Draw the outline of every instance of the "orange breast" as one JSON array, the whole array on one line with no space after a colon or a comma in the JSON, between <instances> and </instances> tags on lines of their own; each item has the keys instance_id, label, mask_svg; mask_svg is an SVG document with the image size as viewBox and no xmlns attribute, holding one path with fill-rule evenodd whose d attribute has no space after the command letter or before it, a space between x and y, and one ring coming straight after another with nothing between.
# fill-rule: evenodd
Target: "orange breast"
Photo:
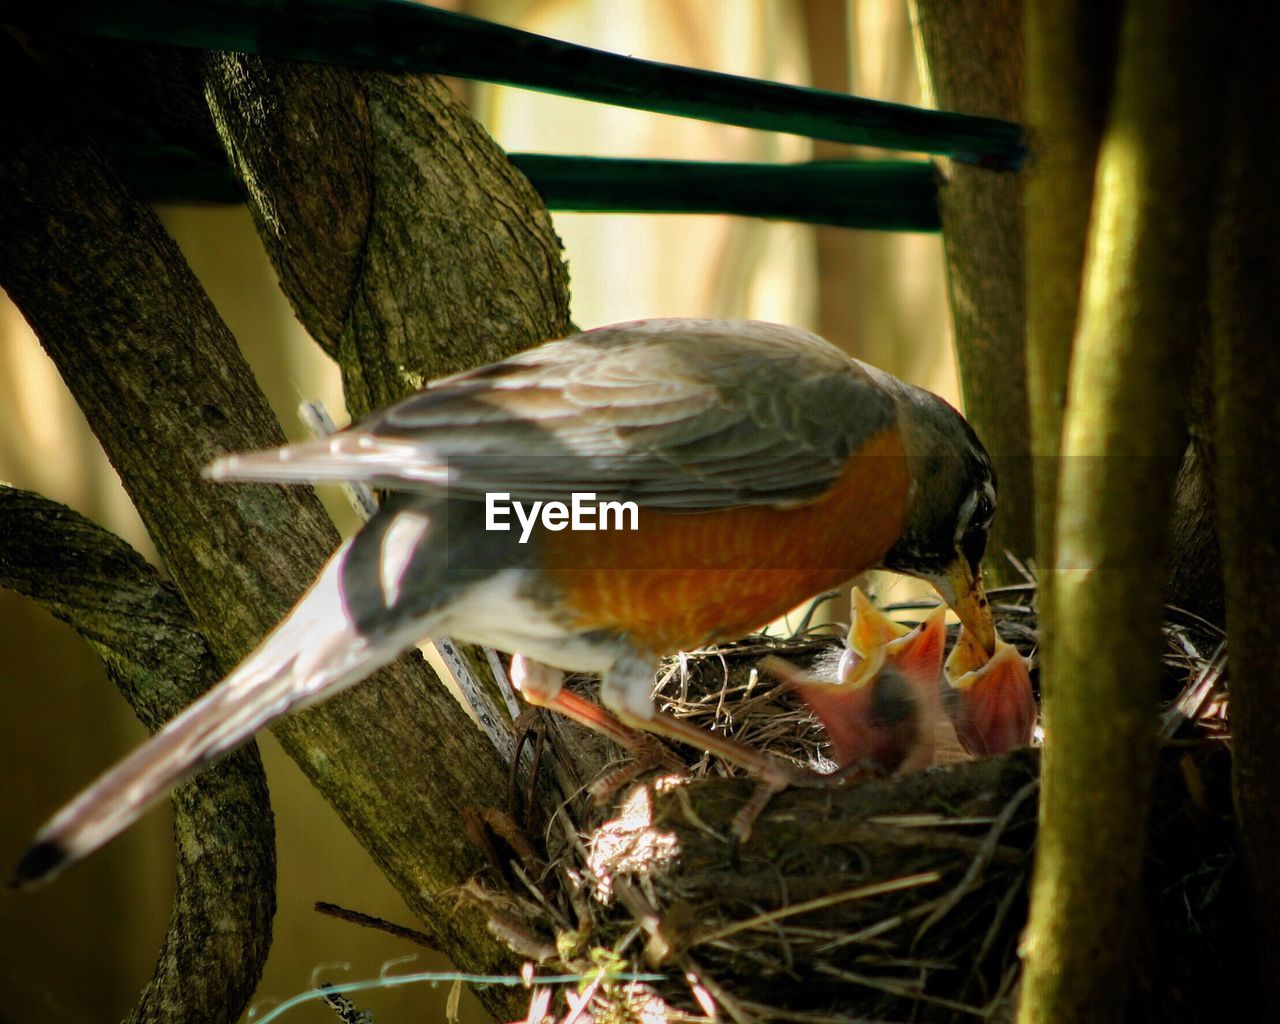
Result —
<instances>
[{"instance_id":1,"label":"orange breast","mask_svg":"<svg viewBox=\"0 0 1280 1024\"><path fill-rule=\"evenodd\" d=\"M577 532L539 532L536 540L544 578L556 587L576 629L625 631L641 649L664 653L739 637L792 609L807 597L838 585L878 563L902 532L909 487L907 467L898 432L890 430L875 436L861 448L827 493L803 505L787 508L755 506L700 513L672 513L639 509L637 531Z\"/></svg>"}]
</instances>

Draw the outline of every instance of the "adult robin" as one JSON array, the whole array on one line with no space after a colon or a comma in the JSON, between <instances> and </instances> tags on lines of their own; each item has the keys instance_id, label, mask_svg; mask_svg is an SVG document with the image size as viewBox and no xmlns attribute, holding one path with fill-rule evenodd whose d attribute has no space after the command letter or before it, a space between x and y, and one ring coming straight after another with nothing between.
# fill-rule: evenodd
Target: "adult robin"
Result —
<instances>
[{"instance_id":1,"label":"adult robin","mask_svg":"<svg viewBox=\"0 0 1280 1024\"><path fill-rule=\"evenodd\" d=\"M991 460L967 422L944 400L849 357L812 333L757 321L641 320L584 332L445 379L325 440L218 459L205 474L214 480L363 481L391 492L377 513L337 551L296 607L230 675L53 818L40 832L15 874L19 883L50 875L113 837L185 775L244 741L275 718L348 688L426 637L439 634L520 654L514 669L527 695L556 706L563 669L601 674L603 704L632 726L665 733L762 767L749 751L656 714L650 693L659 656L744 634L869 568L880 566L929 580L988 651L996 639L978 570L996 504Z\"/></svg>"}]
</instances>

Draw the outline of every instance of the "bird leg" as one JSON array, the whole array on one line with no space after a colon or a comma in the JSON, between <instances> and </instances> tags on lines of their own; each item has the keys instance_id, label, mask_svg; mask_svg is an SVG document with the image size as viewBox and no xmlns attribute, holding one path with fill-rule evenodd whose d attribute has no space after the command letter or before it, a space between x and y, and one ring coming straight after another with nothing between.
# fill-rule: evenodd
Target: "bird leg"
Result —
<instances>
[{"instance_id":1,"label":"bird leg","mask_svg":"<svg viewBox=\"0 0 1280 1024\"><path fill-rule=\"evenodd\" d=\"M602 803L608 800L617 790L645 772L655 768L674 770L682 765L677 757L653 736L627 725L606 709L563 687L564 672L516 653L512 658L511 677L513 684L529 704L559 713L585 727L609 738L632 754L633 760L628 764L590 783L588 791L595 802Z\"/></svg>"},{"instance_id":2,"label":"bird leg","mask_svg":"<svg viewBox=\"0 0 1280 1024\"><path fill-rule=\"evenodd\" d=\"M512 658L510 676L513 685L531 705L559 712L572 720L609 738L628 751L638 752L643 737L638 731L627 726L605 709L563 687L564 672L517 653Z\"/></svg>"},{"instance_id":3,"label":"bird leg","mask_svg":"<svg viewBox=\"0 0 1280 1024\"><path fill-rule=\"evenodd\" d=\"M635 721L637 726L647 731L703 750L721 759L744 769L762 782L775 785L781 788L818 778L822 776L766 752L755 749L723 735L715 733L669 715L654 711L648 719Z\"/></svg>"},{"instance_id":4,"label":"bird leg","mask_svg":"<svg viewBox=\"0 0 1280 1024\"><path fill-rule=\"evenodd\" d=\"M601 800L630 778L656 764L670 765L670 759L652 737L660 736L701 749L746 770L760 782L757 792L735 819L733 831L738 841L745 841L755 819L772 795L792 785L825 785L843 781L815 773L777 757L657 711L650 704L647 717L630 708L618 716L563 687L564 673L521 655L514 656L511 669L512 682L529 703L561 713L584 726L604 734L638 757L638 768L625 769L623 777L611 776L592 786L592 795ZM629 674L642 659L636 658L618 664L606 680L605 693L616 697L627 685ZM645 695L653 677L652 666L646 662L644 668Z\"/></svg>"}]
</instances>

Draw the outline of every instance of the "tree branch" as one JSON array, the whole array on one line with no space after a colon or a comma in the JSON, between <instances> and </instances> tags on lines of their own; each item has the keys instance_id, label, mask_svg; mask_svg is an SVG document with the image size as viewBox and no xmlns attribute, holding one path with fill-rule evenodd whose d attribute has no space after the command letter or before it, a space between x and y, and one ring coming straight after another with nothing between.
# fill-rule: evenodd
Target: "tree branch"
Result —
<instances>
[{"instance_id":1,"label":"tree branch","mask_svg":"<svg viewBox=\"0 0 1280 1024\"><path fill-rule=\"evenodd\" d=\"M569 331L566 269L546 211L536 192L449 91L435 79L353 71L229 54L210 54L206 60L206 92L224 147L246 186L255 222L301 321L342 368L349 409L355 417L402 397L431 379L497 359Z\"/></svg>"},{"instance_id":2,"label":"tree branch","mask_svg":"<svg viewBox=\"0 0 1280 1024\"><path fill-rule=\"evenodd\" d=\"M169 927L154 972L129 1020L133 1024L188 1021L235 1022L252 996L268 952L275 905L274 824L257 746L251 743L174 791L177 885ZM121 540L63 506L22 490L0 486L0 585L26 595L75 628L104 660L110 677L151 732L218 680L218 669L180 596L144 560Z\"/></svg>"}]
</instances>

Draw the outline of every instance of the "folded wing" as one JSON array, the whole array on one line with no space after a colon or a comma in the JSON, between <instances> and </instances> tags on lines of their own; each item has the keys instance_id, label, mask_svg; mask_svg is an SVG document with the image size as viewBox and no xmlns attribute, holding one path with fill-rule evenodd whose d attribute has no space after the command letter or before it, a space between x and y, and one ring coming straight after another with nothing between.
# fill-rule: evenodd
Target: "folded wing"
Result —
<instances>
[{"instance_id":1,"label":"folded wing","mask_svg":"<svg viewBox=\"0 0 1280 1024\"><path fill-rule=\"evenodd\" d=\"M288 482L359 480L393 490L447 490L458 496L504 490L519 500L553 499L574 491L593 491L602 500L633 500L647 507L696 510L747 504L799 503L823 493L861 443L893 422L893 401L856 362L811 334L777 325L715 321L642 321L589 332L536 348L496 364L445 379L327 439L272 450L224 457L209 467L210 478Z\"/></svg>"}]
</instances>

